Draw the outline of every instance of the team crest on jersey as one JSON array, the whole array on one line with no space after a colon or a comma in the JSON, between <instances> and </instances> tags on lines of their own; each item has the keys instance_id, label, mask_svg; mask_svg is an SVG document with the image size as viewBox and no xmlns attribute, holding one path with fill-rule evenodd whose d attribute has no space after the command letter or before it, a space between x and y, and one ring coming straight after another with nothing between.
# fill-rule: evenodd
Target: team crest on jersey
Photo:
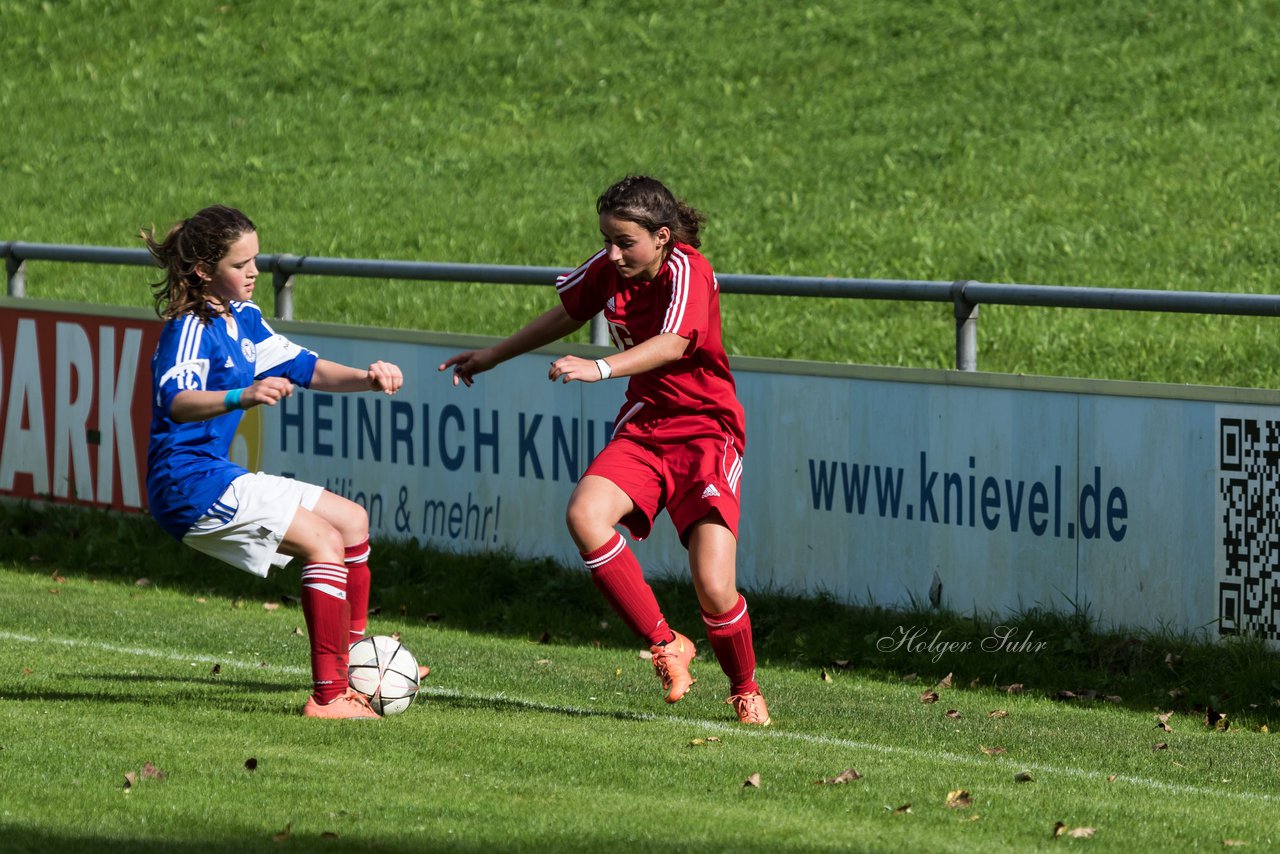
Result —
<instances>
[{"instance_id":1,"label":"team crest on jersey","mask_svg":"<svg viewBox=\"0 0 1280 854\"><path fill-rule=\"evenodd\" d=\"M248 362L253 363L256 361L256 349L254 344L250 339L244 338L241 342L241 347L243 355Z\"/></svg>"}]
</instances>

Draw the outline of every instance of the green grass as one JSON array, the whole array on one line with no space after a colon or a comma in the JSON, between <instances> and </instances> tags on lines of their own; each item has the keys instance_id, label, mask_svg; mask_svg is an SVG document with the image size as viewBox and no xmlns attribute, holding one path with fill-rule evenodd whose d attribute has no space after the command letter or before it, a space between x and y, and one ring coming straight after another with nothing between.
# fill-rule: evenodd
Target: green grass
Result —
<instances>
[{"instance_id":1,"label":"green grass","mask_svg":"<svg viewBox=\"0 0 1280 854\"><path fill-rule=\"evenodd\" d=\"M638 3L453 3L98 0L0 1L7 36L0 45L0 107L14 132L0 135L0 162L6 164L0 239L130 246L139 225L164 225L213 200L242 206L259 223L265 251L349 257L571 266L598 242L591 203L606 184L632 170L656 173L711 216L704 247L720 272L986 281L1275 293L1277 211L1272 194L1280 94L1272 46L1280 35L1280 7L1272 0L1108 4L1107 8L1017 0L998 5L943 0L921 3L702 4L665 15ZM1275 321L990 307L980 315L980 365L984 370L1273 387L1280 379ZM948 306L729 296L724 305L727 342L739 354L932 367L952 365L952 320ZM298 286L299 318L501 335L549 303L550 295L530 288L308 279ZM147 305L144 270L32 263L30 295Z\"/></svg>"},{"instance_id":2,"label":"green grass","mask_svg":"<svg viewBox=\"0 0 1280 854\"><path fill-rule=\"evenodd\" d=\"M261 583L158 540L148 519L0 504L0 673L0 818L5 850L468 850L1016 851L1083 845L1098 851L1216 850L1232 839L1262 850L1280 841L1274 813L1279 774L1272 711L1251 700L1280 695L1276 658L1181 643L1177 667L1193 672L1198 653L1215 654L1217 668L1255 685L1255 696L1218 698L1230 724L1224 732L1205 725L1200 707L1215 689L1207 667L1183 702L1131 695L1116 701L1054 699L1062 687L1116 690L1117 672L1085 662L1119 640L1091 630L1086 621L1050 623L1023 615L1051 644L1017 675L1027 690L1008 694L988 655L930 663L926 656L878 654L863 628L886 635L905 617L751 593L761 651L760 674L776 723L766 732L731 724L723 676L705 653L694 669L700 681L680 705L667 707L635 641L610 622L586 575L549 565L430 553L406 544L376 544L373 631L398 633L433 669L424 698L399 717L368 724L317 723L297 715L306 695L306 643L289 571ZM657 587L673 621L688 622L689 585L663 579ZM1133 655L1128 686L1161 686L1163 660ZM1055 823L1097 829L1093 839L1051 839ZM919 698L950 670L955 676L934 704ZM815 785L848 767L864 777L842 785ZM933 614L944 637L956 637L961 619ZM959 788L972 793L972 806L949 809L946 797ZM794 631L801 614L831 631ZM1175 710L1168 733L1157 729L1155 714ZM751 774L760 774L760 788L743 787ZM147 762L165 777L146 776Z\"/></svg>"}]
</instances>

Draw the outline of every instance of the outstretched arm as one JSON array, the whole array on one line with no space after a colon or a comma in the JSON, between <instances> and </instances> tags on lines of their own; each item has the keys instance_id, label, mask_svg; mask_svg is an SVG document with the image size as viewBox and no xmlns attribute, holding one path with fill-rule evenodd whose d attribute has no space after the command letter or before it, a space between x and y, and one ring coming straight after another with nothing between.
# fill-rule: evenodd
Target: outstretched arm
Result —
<instances>
[{"instance_id":1,"label":"outstretched arm","mask_svg":"<svg viewBox=\"0 0 1280 854\"><path fill-rule=\"evenodd\" d=\"M370 365L368 369L359 369L323 359L318 359L309 387L315 390L333 392L381 391L392 395L403 386L403 376L398 366L379 360Z\"/></svg>"},{"instance_id":2,"label":"outstretched arm","mask_svg":"<svg viewBox=\"0 0 1280 854\"><path fill-rule=\"evenodd\" d=\"M475 374L488 370L509 359L558 340L579 329L585 323L571 317L562 305L557 305L532 321L516 333L488 348L463 352L451 357L439 366L438 371L444 371L453 367L453 383L456 387L460 382L468 386L472 385Z\"/></svg>"}]
</instances>

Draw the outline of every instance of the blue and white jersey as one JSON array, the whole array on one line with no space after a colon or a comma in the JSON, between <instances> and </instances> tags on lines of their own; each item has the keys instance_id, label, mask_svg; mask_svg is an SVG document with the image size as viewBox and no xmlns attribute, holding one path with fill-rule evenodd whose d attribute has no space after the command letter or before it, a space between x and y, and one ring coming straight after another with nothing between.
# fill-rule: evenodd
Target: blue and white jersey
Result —
<instances>
[{"instance_id":1,"label":"blue and white jersey","mask_svg":"<svg viewBox=\"0 0 1280 854\"><path fill-rule=\"evenodd\" d=\"M212 507L233 480L247 472L229 460L229 449L244 412L237 409L204 421L180 423L171 419L172 402L178 393L189 390L231 390L247 387L259 378L273 376L285 377L298 386L309 387L318 356L273 331L253 302L232 302L230 318L218 317L208 326L193 314L166 321L152 363L152 414L148 460L147 488L150 511L164 529L180 540L192 525Z\"/></svg>"}]
</instances>

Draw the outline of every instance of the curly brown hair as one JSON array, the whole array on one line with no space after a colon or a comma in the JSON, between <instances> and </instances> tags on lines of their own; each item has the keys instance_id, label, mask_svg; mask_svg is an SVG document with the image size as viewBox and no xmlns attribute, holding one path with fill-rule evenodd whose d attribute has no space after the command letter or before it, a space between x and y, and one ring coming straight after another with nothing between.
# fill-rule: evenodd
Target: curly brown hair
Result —
<instances>
[{"instance_id":1,"label":"curly brown hair","mask_svg":"<svg viewBox=\"0 0 1280 854\"><path fill-rule=\"evenodd\" d=\"M596 206L598 214L606 214L638 224L652 234L662 227L667 227L675 240L697 248L700 244L700 227L706 220L705 216L678 198L660 181L649 176L633 175L618 181L598 197Z\"/></svg>"},{"instance_id":2,"label":"curly brown hair","mask_svg":"<svg viewBox=\"0 0 1280 854\"><path fill-rule=\"evenodd\" d=\"M245 234L257 232L253 222L236 208L213 204L172 226L161 240L156 241L154 228L140 230L139 234L159 266L165 270L165 278L153 284L152 289L157 315L166 320L193 313L207 326L217 314L210 302L206 280L199 275L197 269L202 264L211 270L224 258L232 244Z\"/></svg>"}]
</instances>

